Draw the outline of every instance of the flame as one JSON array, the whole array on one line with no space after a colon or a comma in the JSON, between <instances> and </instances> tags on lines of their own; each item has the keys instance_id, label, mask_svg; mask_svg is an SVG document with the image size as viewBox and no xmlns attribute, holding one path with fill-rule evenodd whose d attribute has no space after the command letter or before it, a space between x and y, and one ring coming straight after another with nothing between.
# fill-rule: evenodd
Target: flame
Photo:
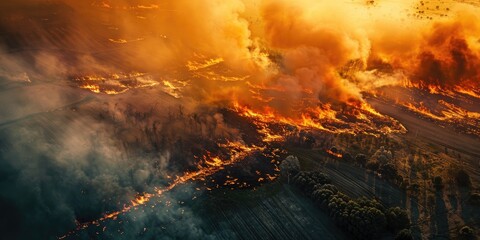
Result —
<instances>
[{"instance_id":1,"label":"flame","mask_svg":"<svg viewBox=\"0 0 480 240\"><path fill-rule=\"evenodd\" d=\"M423 101L416 103L412 102L402 101L398 102L398 104L415 113L427 119L429 119L443 123L450 124L457 126L463 126L465 132L480 136L480 131L478 130L478 126L480 119L480 112L470 111L459 106L453 103L449 102L440 99L434 104L427 105ZM458 99L459 95L455 95L454 99Z\"/></svg>"},{"instance_id":2,"label":"flame","mask_svg":"<svg viewBox=\"0 0 480 240\"><path fill-rule=\"evenodd\" d=\"M412 111L420 114L424 116L435 120L444 121L452 121L460 119L469 118L479 119L480 113L476 112L469 111L458 106L452 103L450 103L444 100L437 100L438 106L442 107L446 110L441 110L437 113L433 113L430 107L426 106L424 102L415 103L409 102L397 102L401 105ZM427 90L431 94L442 95L456 99L460 99L459 93L467 95L476 98L480 98L480 95L473 89L467 89L460 86L455 86L454 90L450 90L433 85L422 86L413 83L409 83L406 87L410 88L414 88Z\"/></svg>"},{"instance_id":3,"label":"flame","mask_svg":"<svg viewBox=\"0 0 480 240\"><path fill-rule=\"evenodd\" d=\"M76 229L58 238L63 239L76 233L93 225L98 225L102 222L111 219L115 220L120 215L130 211L136 207L147 204L152 198L161 196L162 194L171 190L177 186L197 179L205 179L205 177L209 176L221 170L226 166L232 165L240 161L252 153L258 151L262 151L266 148L253 145L249 146L241 142L228 142L224 144L219 144L219 147L229 150L230 158L222 159L216 155L212 157L210 152L207 152L203 157L205 165L198 164L198 171L186 172L180 176L176 176L175 180L165 187L161 188L156 188L154 193L148 193L138 194L129 204L124 206L121 210L104 214L104 216L98 219L89 222L79 223ZM234 180L235 182L239 180Z\"/></svg>"},{"instance_id":4,"label":"flame","mask_svg":"<svg viewBox=\"0 0 480 240\"><path fill-rule=\"evenodd\" d=\"M221 167L223 164L222 160L218 157L217 156L215 157L210 156L210 152L207 152L207 155L204 155L204 161L208 166L217 167Z\"/></svg>"},{"instance_id":5,"label":"flame","mask_svg":"<svg viewBox=\"0 0 480 240\"><path fill-rule=\"evenodd\" d=\"M331 104L323 104L319 106L311 108L303 108L299 118L289 117L285 117L277 113L271 108L265 107L263 111L256 111L235 101L233 104L233 108L239 115L253 119L258 128L262 130L258 131L263 134L266 139L283 140L282 136L278 134L274 134L268 127L268 123L277 123L290 126L294 126L296 129L317 130L333 133L347 133L352 134L363 133L376 135L378 132L386 134L396 132L405 132L406 130L403 126L391 118L382 115L376 111L366 103L361 103L351 116L357 119L360 123L342 120L337 116L344 114L351 114L347 112L341 113L332 109ZM372 120L375 118L380 118L388 121L392 123L392 127L385 126L379 129L374 129Z\"/></svg>"},{"instance_id":6,"label":"flame","mask_svg":"<svg viewBox=\"0 0 480 240\"><path fill-rule=\"evenodd\" d=\"M432 113L428 108L423 105L423 102L420 102L417 106L412 103L402 103L402 105L412 111L420 114L433 119L438 120L444 120L445 118L446 117L439 116Z\"/></svg>"},{"instance_id":7,"label":"flame","mask_svg":"<svg viewBox=\"0 0 480 240\"><path fill-rule=\"evenodd\" d=\"M96 93L100 93L100 87L98 85L88 84L83 84L85 85L81 85L80 88L86 89L92 92Z\"/></svg>"},{"instance_id":8,"label":"flame","mask_svg":"<svg viewBox=\"0 0 480 240\"><path fill-rule=\"evenodd\" d=\"M456 86L454 90L459 93L460 93L476 98L480 99L480 91L478 88L476 92L474 89L476 88L470 87L470 90L469 88L460 86Z\"/></svg>"},{"instance_id":9,"label":"flame","mask_svg":"<svg viewBox=\"0 0 480 240\"><path fill-rule=\"evenodd\" d=\"M181 98L182 96L182 89L188 85L188 82L177 81L169 80L163 80L163 91L168 94L176 98Z\"/></svg>"},{"instance_id":10,"label":"flame","mask_svg":"<svg viewBox=\"0 0 480 240\"><path fill-rule=\"evenodd\" d=\"M446 96L455 97L456 95L455 91L447 88L436 85L430 84L415 83L415 82L409 80L408 82L407 80L403 86L407 88L424 90L431 94L441 95ZM456 88L461 88L457 86Z\"/></svg>"},{"instance_id":11,"label":"flame","mask_svg":"<svg viewBox=\"0 0 480 240\"><path fill-rule=\"evenodd\" d=\"M216 58L208 59L203 62L192 61L188 61L186 65L187 69L191 71L195 71L213 66L223 62L224 60L223 58L219 57L220 58Z\"/></svg>"},{"instance_id":12,"label":"flame","mask_svg":"<svg viewBox=\"0 0 480 240\"><path fill-rule=\"evenodd\" d=\"M155 4L152 4L148 5L137 5L136 7L139 9L158 9L159 7L159 5Z\"/></svg>"},{"instance_id":13,"label":"flame","mask_svg":"<svg viewBox=\"0 0 480 240\"><path fill-rule=\"evenodd\" d=\"M95 7L98 7L108 9L113 9L132 10L153 10L158 9L161 7L157 4L150 4L142 5L143 4L136 5L123 5L113 4L108 1L102 1L100 2L96 1L91 4L91 5Z\"/></svg>"},{"instance_id":14,"label":"flame","mask_svg":"<svg viewBox=\"0 0 480 240\"><path fill-rule=\"evenodd\" d=\"M142 38L140 37L132 40L120 39L115 39L109 38L108 40L113 43L120 44L124 44L134 42L145 40L145 38Z\"/></svg>"},{"instance_id":15,"label":"flame","mask_svg":"<svg viewBox=\"0 0 480 240\"><path fill-rule=\"evenodd\" d=\"M344 156L340 153L336 153L332 151L329 149L326 150L326 151L328 154L338 158L342 158Z\"/></svg>"},{"instance_id":16,"label":"flame","mask_svg":"<svg viewBox=\"0 0 480 240\"><path fill-rule=\"evenodd\" d=\"M159 83L153 79L153 77L144 73L136 72L129 73L113 73L102 75L89 75L77 77L74 77L73 80L78 83L79 87L96 93L103 93L111 95L120 94L134 88L141 88L152 87L158 85Z\"/></svg>"},{"instance_id":17,"label":"flame","mask_svg":"<svg viewBox=\"0 0 480 240\"><path fill-rule=\"evenodd\" d=\"M122 44L129 42L128 41L124 39L110 39L112 38L108 39L110 42Z\"/></svg>"}]
</instances>

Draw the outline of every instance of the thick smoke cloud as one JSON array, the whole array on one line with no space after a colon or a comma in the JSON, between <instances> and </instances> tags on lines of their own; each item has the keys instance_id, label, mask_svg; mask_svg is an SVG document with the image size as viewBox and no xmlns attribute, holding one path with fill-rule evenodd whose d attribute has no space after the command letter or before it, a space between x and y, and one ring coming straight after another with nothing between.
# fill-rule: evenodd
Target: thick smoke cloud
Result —
<instances>
[{"instance_id":1,"label":"thick smoke cloud","mask_svg":"<svg viewBox=\"0 0 480 240\"><path fill-rule=\"evenodd\" d=\"M356 104L362 101L361 92L378 86L402 84L406 80L443 85L453 85L457 82L475 82L479 75L473 70L478 58L478 23L478 8L456 3L440 5L449 16L425 20L418 17L415 8L420 4L416 1L394 2L379 1L372 6L361 2L344 3L323 1L260 1L248 0L210 1L98 1L91 2L58 1L54 11L63 23L44 24L39 20L53 16L30 13L27 6L39 6L46 3L38 0L3 4L18 11L6 15L3 28L15 33L14 23L19 19L33 17L32 32L40 36L38 41L27 41L26 45L40 48L29 59L38 70L54 76L65 76L98 73L113 73L134 71L149 72L189 82L191 90L185 95L201 101L228 103L234 100L259 108L267 107L286 114L293 114L291 110L306 102L339 103ZM346 76L341 72L351 67L352 61L358 63ZM50 27L65 29L60 33L51 30Z\"/></svg>"},{"instance_id":2,"label":"thick smoke cloud","mask_svg":"<svg viewBox=\"0 0 480 240\"><path fill-rule=\"evenodd\" d=\"M62 76L61 64L48 63L52 70L32 71L30 64L23 59L4 52L1 58L0 97L3 106L0 110L0 204L1 216L0 221L1 239L54 239L75 228L75 221L85 222L100 218L103 213L118 210L135 198L138 193L154 192L154 188L164 186L168 181L166 176L175 176L197 164L193 154L202 154L205 148L202 144L212 144L212 140L225 139L237 140L239 131L225 124L222 114L214 111L181 107L183 103L157 91L150 94L160 96L146 100L143 95L133 94L112 98L97 96L71 87L56 79ZM201 238L208 235L201 230L202 221L189 210L189 206L177 206L178 199L186 200L175 192L166 196L173 205L156 207L159 211L138 216L138 212L129 213L123 220L133 222L123 230L125 238L148 239L156 234L172 239L180 237ZM38 55L38 64L56 59ZM87 240L96 234L87 231L78 236ZM170 226L161 232L154 232L158 224ZM145 235L142 228L153 226ZM193 190L188 189L187 195L191 198Z\"/></svg>"}]
</instances>

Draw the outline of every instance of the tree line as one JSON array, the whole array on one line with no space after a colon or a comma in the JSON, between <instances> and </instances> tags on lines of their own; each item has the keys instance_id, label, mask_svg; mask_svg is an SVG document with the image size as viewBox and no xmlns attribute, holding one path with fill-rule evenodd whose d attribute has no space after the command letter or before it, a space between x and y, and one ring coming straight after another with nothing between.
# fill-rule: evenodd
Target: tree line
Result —
<instances>
[{"instance_id":1,"label":"tree line","mask_svg":"<svg viewBox=\"0 0 480 240\"><path fill-rule=\"evenodd\" d=\"M323 210L329 214L329 215L339 227L358 239L378 239L388 232L396 235L396 239L413 239L410 229L411 222L407 212L403 209L396 207L386 208L375 199L368 199L364 197L356 199L351 198L340 191L332 183L328 175L318 171L300 171L299 163L297 157L289 156L280 165L281 175L282 179L288 181L300 189L305 195L311 199Z\"/></svg>"}]
</instances>

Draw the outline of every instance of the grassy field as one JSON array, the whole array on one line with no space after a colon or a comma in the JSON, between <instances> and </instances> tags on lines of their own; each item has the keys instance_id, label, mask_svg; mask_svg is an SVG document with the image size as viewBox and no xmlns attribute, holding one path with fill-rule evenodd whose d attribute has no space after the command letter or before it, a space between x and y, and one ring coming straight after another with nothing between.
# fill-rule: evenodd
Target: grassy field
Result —
<instances>
[{"instance_id":1,"label":"grassy field","mask_svg":"<svg viewBox=\"0 0 480 240\"><path fill-rule=\"evenodd\" d=\"M312 202L291 186L277 182L262 186L255 190L228 191L224 194L220 191L207 196L199 206L202 210L202 217L206 222L206 232L212 232L213 236L218 239L349 239L334 224L330 217L318 209Z\"/></svg>"}]
</instances>

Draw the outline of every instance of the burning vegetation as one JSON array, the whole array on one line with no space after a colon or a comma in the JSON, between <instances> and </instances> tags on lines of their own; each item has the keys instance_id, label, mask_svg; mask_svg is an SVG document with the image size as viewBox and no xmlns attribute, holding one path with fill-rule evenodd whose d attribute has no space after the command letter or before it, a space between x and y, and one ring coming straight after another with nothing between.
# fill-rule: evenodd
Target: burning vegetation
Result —
<instances>
[{"instance_id":1,"label":"burning vegetation","mask_svg":"<svg viewBox=\"0 0 480 240\"><path fill-rule=\"evenodd\" d=\"M45 113L70 110L78 115L67 116L69 121L83 114L88 115L87 124L112 134L107 152L121 152L120 159L128 159L127 169L147 165L149 170L125 174L145 185L131 187L103 202L115 202L90 215L73 211L76 228L58 238L74 238L99 227L105 232L110 219L123 224L123 217L138 209L155 208L166 194L182 186L191 186L194 192L206 193L224 190L253 189L281 178L291 182L334 217L334 221L348 232L366 239L377 237L386 229L396 234L403 229L410 236L410 221L406 213L396 208L386 208L376 201L349 197L332 185L330 179L321 173L300 171L300 163L311 154L360 166L372 171L373 181L378 177L403 187L408 185L405 174L400 173L391 153L382 148L369 159L359 149L369 147L349 144L354 141L382 141L386 144L410 145L397 139L407 136L416 140L419 126L406 125L394 114L418 118L478 140L480 136L480 9L474 4L457 1L433 3L429 1L349 1L345 2L302 0L157 1L153 0L123 1L60 1L22 0L17 3L0 3L0 26L2 50L0 80L9 79L0 88L8 90L38 84L58 85L79 92L59 99L64 103L73 95L81 95L83 100L66 103ZM282 173L280 161L289 151L311 151L302 158L290 157L282 165L292 169ZM1 127L42 116L41 112L7 120ZM332 143L345 139L346 145L340 151ZM95 152L98 134L89 135ZM459 152L469 152L472 147L451 147ZM393 225L391 218L401 218L401 228ZM436 186L441 190L442 178L433 178ZM53 137L56 130L49 128L44 135ZM29 81L11 81L13 75ZM346 150L347 146L357 153L355 158ZM403 161L411 153L401 152ZM89 160L93 154L83 154ZM411 129L417 129L413 138Z\"/></svg>"}]
</instances>

